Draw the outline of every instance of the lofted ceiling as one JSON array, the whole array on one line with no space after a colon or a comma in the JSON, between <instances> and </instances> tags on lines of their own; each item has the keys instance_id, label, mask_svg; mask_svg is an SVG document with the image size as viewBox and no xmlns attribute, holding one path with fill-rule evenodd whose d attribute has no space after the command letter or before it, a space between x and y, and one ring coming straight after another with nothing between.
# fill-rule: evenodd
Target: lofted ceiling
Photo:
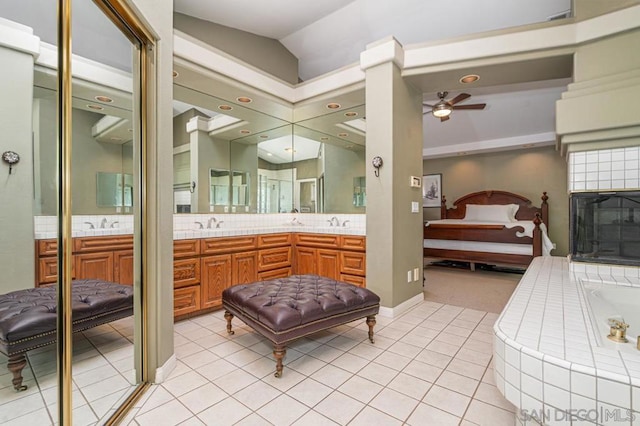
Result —
<instances>
[{"instance_id":1,"label":"lofted ceiling","mask_svg":"<svg viewBox=\"0 0 640 426\"><path fill-rule=\"evenodd\" d=\"M285 0L273 0L258 2L247 0L228 2L217 0L175 0L175 11L262 36L278 39L299 61L299 73L303 81L358 62L360 53L366 49L366 45L391 35L404 45L429 42L440 42L450 38L546 21L571 9L571 0L541 0L534 2L516 2L508 0L461 0L454 2L427 2L423 0L326 0L322 1L300 0L293 2ZM487 108L479 111L455 110L448 121L440 122L426 108L423 122L425 158L547 145L555 143L555 103L571 80L573 61L571 54L542 60L533 60L452 71L423 71L405 74L406 78L423 92L423 100L431 105L437 101L436 92L448 90L451 98L460 93L470 93L472 97L462 103L487 103ZM469 72L481 75L479 82L468 85L461 84L458 79Z\"/></svg>"}]
</instances>

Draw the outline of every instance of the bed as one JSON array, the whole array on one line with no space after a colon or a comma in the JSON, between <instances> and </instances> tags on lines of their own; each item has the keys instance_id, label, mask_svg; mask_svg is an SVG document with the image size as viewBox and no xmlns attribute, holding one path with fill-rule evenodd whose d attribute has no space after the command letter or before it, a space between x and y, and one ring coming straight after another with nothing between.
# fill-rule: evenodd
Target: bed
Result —
<instances>
[{"instance_id":1,"label":"bed","mask_svg":"<svg viewBox=\"0 0 640 426\"><path fill-rule=\"evenodd\" d=\"M534 206L530 200L520 195L505 191L489 190L469 194L457 199L451 208L447 208L445 196L441 202L441 219L426 221L424 228L424 257L445 260L468 262L473 270L476 263L527 267L534 257L548 255L553 248L553 244L549 239L546 231L549 225L547 194L543 192L540 207Z\"/></svg>"}]
</instances>

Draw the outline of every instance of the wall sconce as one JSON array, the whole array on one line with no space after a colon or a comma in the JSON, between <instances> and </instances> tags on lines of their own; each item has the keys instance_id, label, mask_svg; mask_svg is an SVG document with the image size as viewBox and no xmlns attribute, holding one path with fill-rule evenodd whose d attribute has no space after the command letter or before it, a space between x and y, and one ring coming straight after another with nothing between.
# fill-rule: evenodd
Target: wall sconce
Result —
<instances>
[{"instance_id":1,"label":"wall sconce","mask_svg":"<svg viewBox=\"0 0 640 426\"><path fill-rule=\"evenodd\" d=\"M190 193L194 193L195 191L196 186L196 182L194 181L192 181L190 187Z\"/></svg>"},{"instance_id":2,"label":"wall sconce","mask_svg":"<svg viewBox=\"0 0 640 426\"><path fill-rule=\"evenodd\" d=\"M20 155L15 152L11 151L5 151L2 155L2 160L8 164L9 166L9 174L11 174L13 165L18 163L20 159Z\"/></svg>"},{"instance_id":3,"label":"wall sconce","mask_svg":"<svg viewBox=\"0 0 640 426\"><path fill-rule=\"evenodd\" d=\"M374 173L376 177L379 177L379 168L383 165L383 161L381 157L379 156L375 156L372 160L372 164L374 168L375 168Z\"/></svg>"}]
</instances>

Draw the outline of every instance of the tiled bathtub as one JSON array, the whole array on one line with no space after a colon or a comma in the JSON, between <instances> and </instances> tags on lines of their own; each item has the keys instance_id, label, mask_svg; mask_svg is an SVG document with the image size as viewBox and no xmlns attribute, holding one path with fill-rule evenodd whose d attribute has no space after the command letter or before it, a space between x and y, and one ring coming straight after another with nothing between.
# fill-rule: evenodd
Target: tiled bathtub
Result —
<instances>
[{"instance_id":1,"label":"tiled bathtub","mask_svg":"<svg viewBox=\"0 0 640 426\"><path fill-rule=\"evenodd\" d=\"M594 328L581 282L585 280L615 285L640 286L639 268L592 267L570 268L566 257L538 257L531 264L494 327L494 358L497 386L507 399L519 409L515 424L536 425L607 424L633 426L640 425L640 353L635 342L615 344L606 339L601 328ZM640 308L640 299L632 302ZM640 329L640 323L630 326Z\"/></svg>"}]
</instances>

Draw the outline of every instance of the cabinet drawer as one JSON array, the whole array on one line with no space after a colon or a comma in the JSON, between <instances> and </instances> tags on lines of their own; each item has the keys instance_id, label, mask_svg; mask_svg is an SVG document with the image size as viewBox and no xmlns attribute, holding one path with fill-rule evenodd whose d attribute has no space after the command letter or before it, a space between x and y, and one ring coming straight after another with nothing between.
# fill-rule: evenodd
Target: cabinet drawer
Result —
<instances>
[{"instance_id":1,"label":"cabinet drawer","mask_svg":"<svg viewBox=\"0 0 640 426\"><path fill-rule=\"evenodd\" d=\"M291 266L292 258L292 247L279 247L281 248L263 249L258 251L258 268L259 272Z\"/></svg>"},{"instance_id":2,"label":"cabinet drawer","mask_svg":"<svg viewBox=\"0 0 640 426\"><path fill-rule=\"evenodd\" d=\"M192 259L183 259L174 261L174 288L184 287L200 283L200 267L201 263L199 258L194 258Z\"/></svg>"},{"instance_id":3,"label":"cabinet drawer","mask_svg":"<svg viewBox=\"0 0 640 426\"><path fill-rule=\"evenodd\" d=\"M340 254L340 272L344 274L360 275L362 276L366 275L366 254L358 252L351 252L341 251Z\"/></svg>"},{"instance_id":4,"label":"cabinet drawer","mask_svg":"<svg viewBox=\"0 0 640 426\"><path fill-rule=\"evenodd\" d=\"M319 234L308 234L300 233L296 235L296 244L299 245L316 247L329 248L338 248L339 244L339 235Z\"/></svg>"},{"instance_id":5,"label":"cabinet drawer","mask_svg":"<svg viewBox=\"0 0 640 426\"><path fill-rule=\"evenodd\" d=\"M345 274L341 274L340 276L340 280L348 283L353 284L359 287L366 287L366 278L364 277Z\"/></svg>"},{"instance_id":6,"label":"cabinet drawer","mask_svg":"<svg viewBox=\"0 0 640 426\"><path fill-rule=\"evenodd\" d=\"M37 240L37 254L40 256L57 255L57 239L48 239L44 240Z\"/></svg>"},{"instance_id":7,"label":"cabinet drawer","mask_svg":"<svg viewBox=\"0 0 640 426\"><path fill-rule=\"evenodd\" d=\"M258 235L258 248L266 248L283 246L292 244L292 233L281 233L279 234L264 234Z\"/></svg>"},{"instance_id":8,"label":"cabinet drawer","mask_svg":"<svg viewBox=\"0 0 640 426\"><path fill-rule=\"evenodd\" d=\"M174 289L174 317L194 312L199 310L201 306L200 299L200 286L196 285L194 286L190 286L177 289Z\"/></svg>"},{"instance_id":9,"label":"cabinet drawer","mask_svg":"<svg viewBox=\"0 0 640 426\"><path fill-rule=\"evenodd\" d=\"M133 235L113 235L115 236L91 237L82 237L73 239L74 248L74 252L78 252L82 253L84 252L107 251L114 250L133 249Z\"/></svg>"},{"instance_id":10,"label":"cabinet drawer","mask_svg":"<svg viewBox=\"0 0 640 426\"><path fill-rule=\"evenodd\" d=\"M174 240L173 244L174 254L174 258L192 257L200 255L200 241L196 239L186 239L184 240Z\"/></svg>"},{"instance_id":11,"label":"cabinet drawer","mask_svg":"<svg viewBox=\"0 0 640 426\"><path fill-rule=\"evenodd\" d=\"M342 235L340 238L340 245L342 249L348 250L365 251L366 249L366 239L364 236L360 236Z\"/></svg>"},{"instance_id":12,"label":"cabinet drawer","mask_svg":"<svg viewBox=\"0 0 640 426\"><path fill-rule=\"evenodd\" d=\"M257 248L257 239L255 235L243 237L215 238L201 239L201 254L225 254L233 252L253 250Z\"/></svg>"},{"instance_id":13,"label":"cabinet drawer","mask_svg":"<svg viewBox=\"0 0 640 426\"><path fill-rule=\"evenodd\" d=\"M272 270L258 273L258 281L264 281L272 279L281 278L285 278L292 275L292 267L283 268L274 270Z\"/></svg>"}]
</instances>

